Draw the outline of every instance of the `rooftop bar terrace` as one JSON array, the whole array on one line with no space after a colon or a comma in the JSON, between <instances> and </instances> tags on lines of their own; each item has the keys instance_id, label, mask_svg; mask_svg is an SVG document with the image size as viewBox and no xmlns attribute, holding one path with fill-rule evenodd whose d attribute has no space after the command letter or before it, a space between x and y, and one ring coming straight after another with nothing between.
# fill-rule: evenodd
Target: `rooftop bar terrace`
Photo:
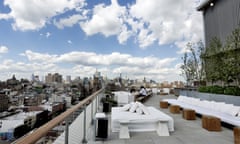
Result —
<instances>
[{"instance_id":1,"label":"rooftop bar terrace","mask_svg":"<svg viewBox=\"0 0 240 144\"><path fill-rule=\"evenodd\" d=\"M202 127L202 122L200 117L196 117L196 120L186 120L182 118L182 112L179 114L173 114L169 112L169 108L165 109L160 108L159 104L162 99L173 98L173 99L177 97L173 95L161 95L155 94L146 101L144 103L145 106L152 106L161 111L162 111L170 116L174 119L174 132L170 132L170 136L158 136L156 132L130 132L130 139L119 139L119 132L111 132L111 113L106 114L109 119L108 130L108 138L100 140L95 140L94 131L94 126L92 121L94 116L93 115L97 112L101 112L101 107L99 102L100 98L103 94L104 90L100 90L100 91L96 93L90 99L86 100L74 108L67 111L58 117L57 116L56 120L51 121L44 126L32 133L14 143L20 144L33 143L38 143L37 141L41 139L42 136L46 135L46 132L43 130L48 130L55 126L62 121L68 117L74 117L69 115L74 113L81 107L79 114L75 119L70 125L69 128L65 128L66 133L64 132L60 138L51 143L60 144L78 144L82 143L95 144L151 144L233 144L234 142L233 130L226 128L222 126L222 130L217 132L212 132L208 131ZM82 107L84 103L88 103L88 106ZM78 128L71 127L71 124L77 126ZM85 112L86 116L83 116ZM81 117L81 119L77 118ZM83 130L86 129L86 131ZM65 134L68 133L68 135Z\"/></svg>"}]
</instances>

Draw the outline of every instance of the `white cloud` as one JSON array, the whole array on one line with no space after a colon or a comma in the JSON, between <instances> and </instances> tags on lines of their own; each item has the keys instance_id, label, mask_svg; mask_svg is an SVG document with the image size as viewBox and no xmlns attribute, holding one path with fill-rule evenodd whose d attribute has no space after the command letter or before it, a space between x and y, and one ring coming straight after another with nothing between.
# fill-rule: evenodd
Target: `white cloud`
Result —
<instances>
[{"instance_id":1,"label":"white cloud","mask_svg":"<svg viewBox=\"0 0 240 144\"><path fill-rule=\"evenodd\" d=\"M149 1L143 0L137 0L135 4L130 7L130 13L134 20L128 20L128 23L133 26L134 31L137 31L138 39L137 38L140 47L146 47L152 44L156 41L160 44L159 45L174 43L176 41L182 42L182 40L189 41L202 39L203 35L202 34L202 20L201 13L196 11L196 7L199 2L193 1L184 0L180 1L170 0L167 1L163 0L153 0Z\"/></svg>"},{"instance_id":2,"label":"white cloud","mask_svg":"<svg viewBox=\"0 0 240 144\"><path fill-rule=\"evenodd\" d=\"M50 37L51 35L51 33L49 32L46 33L46 38Z\"/></svg>"},{"instance_id":3,"label":"white cloud","mask_svg":"<svg viewBox=\"0 0 240 144\"><path fill-rule=\"evenodd\" d=\"M54 62L57 56L57 55L42 54L40 53L33 52L30 50L26 50L25 53L22 53L19 55L27 57L29 61L40 62L44 61L47 62L51 63Z\"/></svg>"},{"instance_id":4,"label":"white cloud","mask_svg":"<svg viewBox=\"0 0 240 144\"><path fill-rule=\"evenodd\" d=\"M116 36L120 44L124 44L130 37L134 37L137 44L142 48L146 48L154 43L158 43L159 45L174 44L180 43L183 41L196 41L203 38L202 18L201 13L196 11L196 7L199 5L200 1L195 1L183 0L179 1L171 0L136 0L136 3L128 4L128 6L122 6L118 4L117 0L111 0L111 5L101 4L95 5L93 9L85 9L88 1L82 0L54 0L48 1L36 0L32 1L18 0L19 1L11 0L5 0L4 5L9 7L11 11L8 14L0 13L0 19L14 19L12 25L14 29L23 31L30 30L37 30L43 28L47 23L51 24L52 21L59 29L63 29L65 27L71 27L76 24L80 24L80 26L87 36L89 36L100 33L106 37L112 36ZM68 11L75 12L67 17L63 17ZM180 47L179 53L182 51L183 47Z\"/></svg>"},{"instance_id":5,"label":"white cloud","mask_svg":"<svg viewBox=\"0 0 240 144\"><path fill-rule=\"evenodd\" d=\"M0 13L0 20L3 19L7 20L11 18L12 17L8 14L6 14Z\"/></svg>"},{"instance_id":6,"label":"white cloud","mask_svg":"<svg viewBox=\"0 0 240 144\"><path fill-rule=\"evenodd\" d=\"M2 17L10 17L14 19L14 23L12 25L15 30L19 30L23 31L30 30L37 30L45 26L46 23L53 17L62 13L63 13L68 10L79 9L79 7L86 5L84 4L84 0L54 0L48 1L36 0L32 1L18 0L17 1L13 0L5 0L3 4L7 6L11 9L10 13L2 15Z\"/></svg>"},{"instance_id":7,"label":"white cloud","mask_svg":"<svg viewBox=\"0 0 240 144\"><path fill-rule=\"evenodd\" d=\"M70 40L67 41L68 44L72 44L72 41Z\"/></svg>"},{"instance_id":8,"label":"white cloud","mask_svg":"<svg viewBox=\"0 0 240 144\"><path fill-rule=\"evenodd\" d=\"M6 61L2 66L9 67L8 71L13 70L20 72L25 72L30 73L42 72L42 74L46 74L49 72L58 72L63 75L68 75L86 77L92 76L96 69L96 68L106 76L113 78L117 76L121 73L126 76L133 79L137 78L141 78L145 77L159 81L168 79L169 81L174 80L181 79L177 72L179 68L172 64L177 60L174 58L168 58L160 59L156 57L151 56L147 57L135 57L131 55L115 52L108 54L98 54L91 52L84 52L76 51L67 53L60 55L53 55L33 52L29 50L20 55L27 57L28 61L27 63L10 61ZM68 67L64 67L63 65L68 65ZM28 72L26 71L31 70Z\"/></svg>"},{"instance_id":9,"label":"white cloud","mask_svg":"<svg viewBox=\"0 0 240 144\"><path fill-rule=\"evenodd\" d=\"M130 31L128 31L127 27L124 25L123 24L120 34L118 36L118 40L120 44L124 44L132 34L132 32Z\"/></svg>"},{"instance_id":10,"label":"white cloud","mask_svg":"<svg viewBox=\"0 0 240 144\"><path fill-rule=\"evenodd\" d=\"M203 38L202 17L200 12L196 11L196 7L201 2L197 1L191 1L185 0L179 1L171 0L165 1L167 0L138 0L128 8L119 5L116 0L112 0L111 5L100 4L94 7L92 17L88 20L80 23L81 27L88 36L100 33L107 37L110 36L116 35L120 44L124 44L131 36L134 36L136 41L141 48L145 48L151 45L156 42L160 45L171 44L172 42L174 45L177 40L179 42L184 41L195 41L199 40Z\"/></svg>"},{"instance_id":11,"label":"white cloud","mask_svg":"<svg viewBox=\"0 0 240 144\"><path fill-rule=\"evenodd\" d=\"M121 31L122 24L121 21L121 16L123 16L126 10L125 7L121 7L117 2L117 0L112 0L111 3L112 1L111 5L107 6L106 6L103 4L96 5L93 10L93 15L91 19L85 22L81 22L80 27L81 25L81 27L87 35L91 35L95 34L100 33L107 37L113 35L118 35Z\"/></svg>"},{"instance_id":12,"label":"white cloud","mask_svg":"<svg viewBox=\"0 0 240 144\"><path fill-rule=\"evenodd\" d=\"M0 54L3 53L8 53L8 48L5 46L0 46Z\"/></svg>"},{"instance_id":13,"label":"white cloud","mask_svg":"<svg viewBox=\"0 0 240 144\"><path fill-rule=\"evenodd\" d=\"M1 80L5 80L12 77L13 74L17 74L15 75L18 76L19 80L21 78L30 78L31 74L38 72L38 73L42 75L43 74L51 70L56 70L55 72L59 69L56 65L52 63L42 62L20 62L9 59L7 59L0 63L0 69L1 73L0 78Z\"/></svg>"},{"instance_id":14,"label":"white cloud","mask_svg":"<svg viewBox=\"0 0 240 144\"><path fill-rule=\"evenodd\" d=\"M77 14L75 15L70 16L67 18L63 18L58 21L55 20L54 23L59 29L63 29L65 27L71 27L76 24L79 23L80 20L83 20L87 18L81 15Z\"/></svg>"}]
</instances>

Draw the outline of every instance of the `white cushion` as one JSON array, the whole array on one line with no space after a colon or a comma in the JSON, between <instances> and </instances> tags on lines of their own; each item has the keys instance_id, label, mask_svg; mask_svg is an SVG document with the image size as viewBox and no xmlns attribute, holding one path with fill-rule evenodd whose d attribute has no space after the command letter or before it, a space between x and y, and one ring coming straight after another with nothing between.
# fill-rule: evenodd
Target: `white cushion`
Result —
<instances>
[{"instance_id":1,"label":"white cushion","mask_svg":"<svg viewBox=\"0 0 240 144\"><path fill-rule=\"evenodd\" d=\"M239 106L232 106L230 114L233 116L237 116L238 112L239 112L240 108Z\"/></svg>"},{"instance_id":2,"label":"white cushion","mask_svg":"<svg viewBox=\"0 0 240 144\"><path fill-rule=\"evenodd\" d=\"M223 105L223 107L221 108L221 112L226 113L231 115L232 111L231 113L233 106L233 104L227 104Z\"/></svg>"},{"instance_id":3,"label":"white cushion","mask_svg":"<svg viewBox=\"0 0 240 144\"><path fill-rule=\"evenodd\" d=\"M226 104L223 102L218 102L214 104L214 110L220 112L221 112L222 107Z\"/></svg>"},{"instance_id":4,"label":"white cushion","mask_svg":"<svg viewBox=\"0 0 240 144\"><path fill-rule=\"evenodd\" d=\"M127 111L131 108L131 104L125 104L122 108L123 111Z\"/></svg>"},{"instance_id":5,"label":"white cushion","mask_svg":"<svg viewBox=\"0 0 240 144\"><path fill-rule=\"evenodd\" d=\"M143 110L139 107L136 109L136 113L141 115L142 113L143 115Z\"/></svg>"},{"instance_id":6,"label":"white cushion","mask_svg":"<svg viewBox=\"0 0 240 144\"><path fill-rule=\"evenodd\" d=\"M240 111L239 109L237 116L240 117Z\"/></svg>"},{"instance_id":7,"label":"white cushion","mask_svg":"<svg viewBox=\"0 0 240 144\"><path fill-rule=\"evenodd\" d=\"M180 102L184 102L187 97L185 96L180 95L177 100L182 101Z\"/></svg>"},{"instance_id":8,"label":"white cushion","mask_svg":"<svg viewBox=\"0 0 240 144\"><path fill-rule=\"evenodd\" d=\"M144 105L140 103L141 104L138 104L141 109L142 109L143 113L143 114L148 115L150 114L148 110Z\"/></svg>"},{"instance_id":9,"label":"white cushion","mask_svg":"<svg viewBox=\"0 0 240 144\"><path fill-rule=\"evenodd\" d=\"M134 112L135 112L138 106L137 102L136 104L135 102L133 105L132 103L130 110L129 111L133 113Z\"/></svg>"},{"instance_id":10,"label":"white cushion","mask_svg":"<svg viewBox=\"0 0 240 144\"><path fill-rule=\"evenodd\" d=\"M202 103L202 107L209 109L210 109L211 105L211 102L206 100L203 100Z\"/></svg>"}]
</instances>

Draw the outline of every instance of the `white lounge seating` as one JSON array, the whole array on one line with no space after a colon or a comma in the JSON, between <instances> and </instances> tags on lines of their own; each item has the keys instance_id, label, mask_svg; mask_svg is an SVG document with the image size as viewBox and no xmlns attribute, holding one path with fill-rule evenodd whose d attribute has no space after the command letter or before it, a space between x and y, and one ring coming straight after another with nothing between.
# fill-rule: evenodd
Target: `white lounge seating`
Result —
<instances>
[{"instance_id":1,"label":"white lounge seating","mask_svg":"<svg viewBox=\"0 0 240 144\"><path fill-rule=\"evenodd\" d=\"M115 100L117 100L119 106L129 103L134 101L134 97L130 92L124 91L114 91L116 92L112 92L115 96Z\"/></svg>"},{"instance_id":2,"label":"white lounge seating","mask_svg":"<svg viewBox=\"0 0 240 144\"><path fill-rule=\"evenodd\" d=\"M146 107L146 110L150 113L146 114L140 114L136 112L132 112L123 110L123 107L113 107L112 110L111 122L112 124L112 132L119 132L119 138L128 138L129 132L156 131L159 136L169 136L169 132L173 132L174 130L174 123L173 118L157 109L153 107ZM125 132L128 134L123 134L123 132Z\"/></svg>"},{"instance_id":3,"label":"white lounge seating","mask_svg":"<svg viewBox=\"0 0 240 144\"><path fill-rule=\"evenodd\" d=\"M227 104L223 102L217 102L213 101L201 100L197 98L190 97L184 96L179 96L178 99L165 99L162 101L167 101L169 104L174 105L178 105L182 108L192 109L195 110L196 113L203 115L209 115L217 117L221 119L221 121L229 124L235 126L240 126L240 106L235 106L231 104Z\"/></svg>"}]
</instances>

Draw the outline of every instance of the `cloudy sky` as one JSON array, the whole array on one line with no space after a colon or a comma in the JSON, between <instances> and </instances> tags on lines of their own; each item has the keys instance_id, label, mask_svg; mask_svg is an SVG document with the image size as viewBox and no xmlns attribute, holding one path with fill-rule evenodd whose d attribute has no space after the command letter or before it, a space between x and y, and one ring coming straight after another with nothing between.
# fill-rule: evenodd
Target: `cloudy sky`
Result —
<instances>
[{"instance_id":1,"label":"cloudy sky","mask_svg":"<svg viewBox=\"0 0 240 144\"><path fill-rule=\"evenodd\" d=\"M40 78L49 73L59 72L65 78L66 75L85 77L89 77L93 75L97 69L104 76L111 78L117 77L121 73L124 78L137 79L143 79L145 76L147 80L153 79L159 82L164 81L184 80L181 76L179 67L182 62L181 58L185 49L187 42L195 42L203 39L203 32L202 13L197 11L196 8L204 0L4 0L0 2L0 80L5 80L11 77L14 73L18 79L22 78L26 78L30 79L32 74L39 75Z\"/></svg>"}]
</instances>

